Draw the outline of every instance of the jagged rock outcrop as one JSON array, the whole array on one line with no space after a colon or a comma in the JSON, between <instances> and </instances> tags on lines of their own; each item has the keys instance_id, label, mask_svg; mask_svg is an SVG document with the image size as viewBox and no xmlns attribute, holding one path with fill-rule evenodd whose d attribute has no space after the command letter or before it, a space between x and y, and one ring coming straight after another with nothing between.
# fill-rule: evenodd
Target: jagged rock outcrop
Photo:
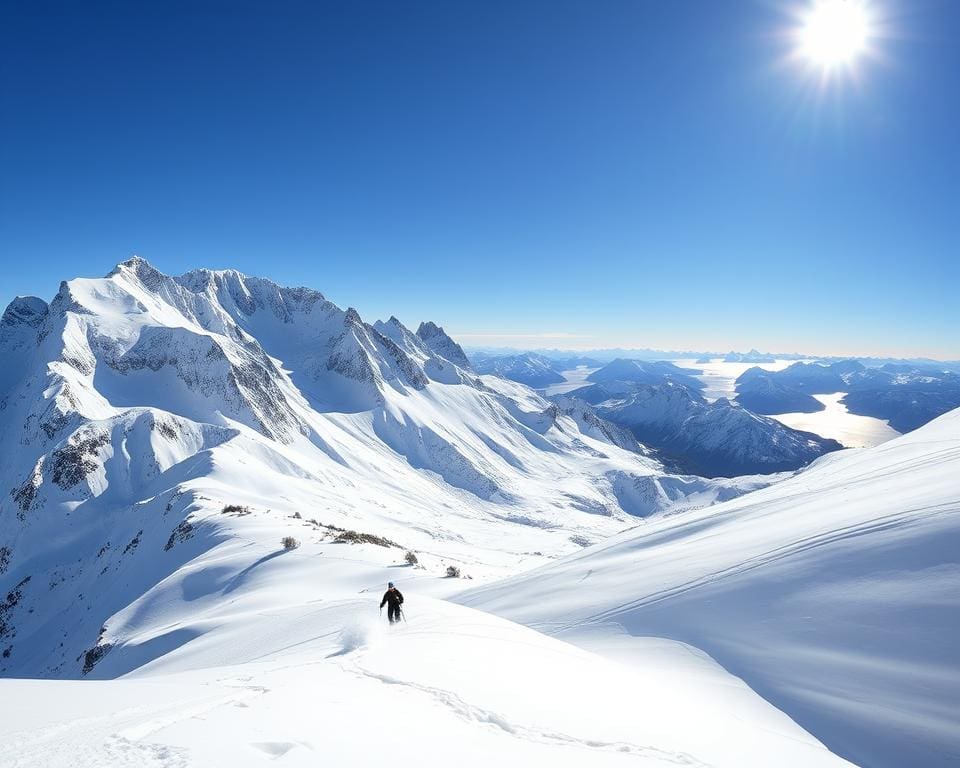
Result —
<instances>
[{"instance_id":1,"label":"jagged rock outcrop","mask_svg":"<svg viewBox=\"0 0 960 768\"><path fill-rule=\"evenodd\" d=\"M472 369L469 359L460 345L447 335L443 328L430 321L421 322L416 334L426 346L439 356L466 370Z\"/></svg>"}]
</instances>

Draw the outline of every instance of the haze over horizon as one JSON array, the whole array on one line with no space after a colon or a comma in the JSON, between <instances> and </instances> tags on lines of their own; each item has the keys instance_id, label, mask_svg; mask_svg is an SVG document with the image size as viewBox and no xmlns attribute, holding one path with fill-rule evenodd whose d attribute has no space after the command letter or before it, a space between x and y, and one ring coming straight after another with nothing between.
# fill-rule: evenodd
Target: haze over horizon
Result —
<instances>
[{"instance_id":1,"label":"haze over horizon","mask_svg":"<svg viewBox=\"0 0 960 768\"><path fill-rule=\"evenodd\" d=\"M500 350L505 352L554 350L581 353L615 350L708 353L746 352L754 350L767 354L800 355L811 357L843 357L925 359L955 362L960 356L952 357L932 351L925 353L914 348L897 349L884 346L843 347L814 340L803 342L770 342L769 346L747 339L729 338L717 333L712 335L679 339L653 333L647 337L629 330L596 335L561 332L513 333L487 333L470 330L461 331L444 316L437 315L426 303L418 312L415 308L402 315L389 309L389 301L381 305L381 311L369 311L365 303L332 295L321 286L295 282L288 285L301 285L318 290L343 308L355 307L366 320L382 319L397 316L406 325L415 329L421 321L431 320L441 325L466 348ZM49 275L50 290L31 293L19 292L9 296L2 296L2 305L6 306L15 296L36 295L48 302L55 294L60 279ZM99 272L78 275L64 274L62 280L78 277L102 278L115 264ZM166 274L177 274L182 270L169 270L149 259L145 259ZM270 278L268 269L251 275ZM186 267L183 271L210 267ZM404 303L398 295L397 305Z\"/></svg>"},{"instance_id":2,"label":"haze over horizon","mask_svg":"<svg viewBox=\"0 0 960 768\"><path fill-rule=\"evenodd\" d=\"M960 6L931 0L875 2L873 38L860 58L828 75L793 56L796 4L640 4L616 0L603 8L566 0L503 5L281 4L266 14L254 7L105 5L18 4L4 10L0 51L0 252L4 260L0 304L21 293L50 298L63 278L98 276L136 252L170 275L201 267L234 268L288 285L308 285L369 318L433 319L469 344L502 344L504 339L529 338L520 346L633 347L791 351L823 355L960 358L956 300L960 230L955 221L960 162L955 133L960 106L952 75L960 66L951 31L960 27Z\"/></svg>"}]
</instances>

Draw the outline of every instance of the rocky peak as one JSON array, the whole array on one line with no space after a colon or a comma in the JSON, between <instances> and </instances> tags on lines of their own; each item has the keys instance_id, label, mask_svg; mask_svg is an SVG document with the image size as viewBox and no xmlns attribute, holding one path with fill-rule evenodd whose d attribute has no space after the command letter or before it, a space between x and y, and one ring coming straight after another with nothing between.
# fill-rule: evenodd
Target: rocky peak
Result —
<instances>
[{"instance_id":1,"label":"rocky peak","mask_svg":"<svg viewBox=\"0 0 960 768\"><path fill-rule=\"evenodd\" d=\"M127 272L131 274L148 288L155 291L160 285L166 276L150 264L147 260L135 255L129 259L117 265L106 277L112 277Z\"/></svg>"},{"instance_id":2,"label":"rocky peak","mask_svg":"<svg viewBox=\"0 0 960 768\"><path fill-rule=\"evenodd\" d=\"M425 321L420 324L416 334L432 352L466 370L473 370L469 360L460 345L456 342L445 332L443 328L430 321Z\"/></svg>"}]
</instances>

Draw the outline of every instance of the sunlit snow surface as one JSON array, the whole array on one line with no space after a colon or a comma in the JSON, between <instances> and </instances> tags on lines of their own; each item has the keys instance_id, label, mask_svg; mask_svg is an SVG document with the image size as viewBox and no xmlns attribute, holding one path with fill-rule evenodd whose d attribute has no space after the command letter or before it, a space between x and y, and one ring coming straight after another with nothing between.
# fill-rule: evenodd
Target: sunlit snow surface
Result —
<instances>
[{"instance_id":1,"label":"sunlit snow surface","mask_svg":"<svg viewBox=\"0 0 960 768\"><path fill-rule=\"evenodd\" d=\"M847 765L705 656L680 644L650 639L636 646L628 666L487 614L411 593L408 623L387 629L377 614L375 596L304 601L296 588L287 591L265 575L261 583L244 589L227 621L203 628L205 634L134 675L107 682L0 681L0 696L18 706L6 709L1 729L4 768L69 768L101 766L364 766L539 765L562 766L794 766L798 768ZM286 559L283 583L324 583L324 567L295 555Z\"/></svg>"},{"instance_id":2,"label":"sunlit snow surface","mask_svg":"<svg viewBox=\"0 0 960 768\"><path fill-rule=\"evenodd\" d=\"M659 518L552 565L464 595L462 601L590 647L615 628L637 637L664 636L701 648L840 754L871 768L956 765L960 758L960 541L960 410L952 411L913 432L870 449L829 454L789 480L709 509Z\"/></svg>"}]
</instances>

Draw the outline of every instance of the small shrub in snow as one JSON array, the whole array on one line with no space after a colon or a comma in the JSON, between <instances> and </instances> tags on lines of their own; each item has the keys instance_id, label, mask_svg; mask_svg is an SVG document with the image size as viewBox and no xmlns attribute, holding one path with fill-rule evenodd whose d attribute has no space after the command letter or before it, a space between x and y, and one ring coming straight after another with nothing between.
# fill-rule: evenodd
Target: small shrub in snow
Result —
<instances>
[{"instance_id":1,"label":"small shrub in snow","mask_svg":"<svg viewBox=\"0 0 960 768\"><path fill-rule=\"evenodd\" d=\"M367 543L385 547L399 547L400 545L384 537L350 530L346 530L338 534L334 539L334 543L347 543L352 544ZM331 525L326 527L333 528Z\"/></svg>"},{"instance_id":2,"label":"small shrub in snow","mask_svg":"<svg viewBox=\"0 0 960 768\"><path fill-rule=\"evenodd\" d=\"M416 566L419 562L419 561L416 555L413 551L406 551L404 558L405 562L409 565Z\"/></svg>"},{"instance_id":3,"label":"small shrub in snow","mask_svg":"<svg viewBox=\"0 0 960 768\"><path fill-rule=\"evenodd\" d=\"M234 504L227 504L222 508L222 513L226 514L235 513L239 515L243 515L250 514L250 508L245 506Z\"/></svg>"},{"instance_id":4,"label":"small shrub in snow","mask_svg":"<svg viewBox=\"0 0 960 768\"><path fill-rule=\"evenodd\" d=\"M298 511L293 514L293 518L296 519L302 519L302 516L300 512Z\"/></svg>"},{"instance_id":5,"label":"small shrub in snow","mask_svg":"<svg viewBox=\"0 0 960 768\"><path fill-rule=\"evenodd\" d=\"M295 538L291 536L287 536L282 538L282 545L285 550L292 550L297 548L300 546L300 542Z\"/></svg>"},{"instance_id":6,"label":"small shrub in snow","mask_svg":"<svg viewBox=\"0 0 960 768\"><path fill-rule=\"evenodd\" d=\"M459 578L461 574L460 569L455 566L451 565L446 568L446 576L449 578Z\"/></svg>"},{"instance_id":7,"label":"small shrub in snow","mask_svg":"<svg viewBox=\"0 0 960 768\"><path fill-rule=\"evenodd\" d=\"M143 534L143 529L141 529L127 545L123 551L123 553L125 556L128 552L135 551L139 545Z\"/></svg>"}]
</instances>

